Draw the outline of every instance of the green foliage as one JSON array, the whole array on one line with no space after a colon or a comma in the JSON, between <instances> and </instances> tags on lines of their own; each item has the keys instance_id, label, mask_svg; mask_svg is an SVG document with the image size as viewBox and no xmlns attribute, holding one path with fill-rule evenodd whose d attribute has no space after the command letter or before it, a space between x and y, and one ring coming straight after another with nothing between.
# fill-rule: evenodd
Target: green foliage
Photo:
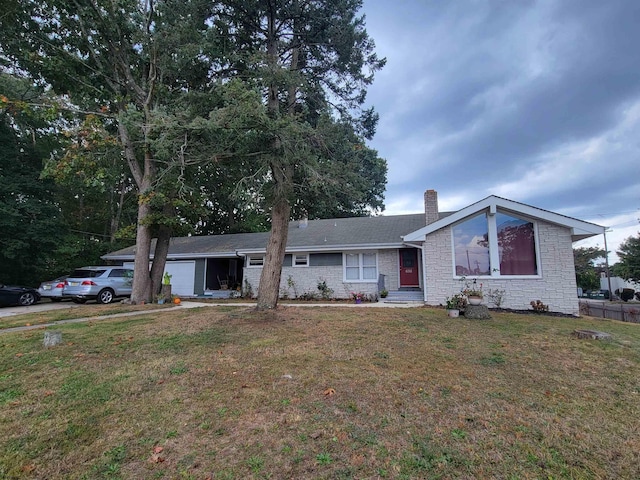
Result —
<instances>
[{"instance_id":1,"label":"green foliage","mask_svg":"<svg viewBox=\"0 0 640 480\"><path fill-rule=\"evenodd\" d=\"M0 151L0 266L0 283L37 285L48 270L48 256L62 240L66 228L60 211L55 202L55 185L49 180L41 179L42 161L57 147L56 136L47 129L46 110L30 107L27 102L40 102L45 93L26 80L0 73Z\"/></svg>"},{"instance_id":2,"label":"green foliage","mask_svg":"<svg viewBox=\"0 0 640 480\"><path fill-rule=\"evenodd\" d=\"M640 282L640 233L635 237L629 237L621 243L617 253L620 259L620 261L614 265L613 270L614 274L628 281L636 282Z\"/></svg>"},{"instance_id":3,"label":"green foliage","mask_svg":"<svg viewBox=\"0 0 640 480\"><path fill-rule=\"evenodd\" d=\"M329 287L324 279L319 279L317 286L318 291L319 290L321 298L324 300L328 300L332 298L334 293L334 290Z\"/></svg>"},{"instance_id":4,"label":"green foliage","mask_svg":"<svg viewBox=\"0 0 640 480\"><path fill-rule=\"evenodd\" d=\"M467 304L467 299L465 295L461 293L455 294L451 297L447 297L445 301L445 308L449 310L464 310Z\"/></svg>"},{"instance_id":5,"label":"green foliage","mask_svg":"<svg viewBox=\"0 0 640 480\"><path fill-rule=\"evenodd\" d=\"M372 109L362 109L366 89L385 62L377 57L359 12L362 1L283 2L276 9L259 0L214 2L160 0L146 4L130 0L71 4L57 0L14 0L0 18L2 61L15 66L61 96L42 113L51 128L60 110L74 111L68 122L55 127L66 132L65 147L36 159L48 158L45 177L55 179L61 190L53 197L68 227L112 242L119 238L131 238L138 224L137 255L147 255L151 237L270 230L272 206L280 202L279 216L319 218L354 216L382 210L387 169L386 162L364 144L374 133L378 117ZM133 298L143 295L145 276L136 276ZM10 245L6 252L24 250L23 245ZM63 231L43 224L44 231ZM17 242L26 242L27 235L18 235ZM54 250L45 244L40 252ZM154 265L165 261L159 254Z\"/></svg>"},{"instance_id":6,"label":"green foliage","mask_svg":"<svg viewBox=\"0 0 640 480\"><path fill-rule=\"evenodd\" d=\"M600 259L604 260L606 253L604 250L597 247L581 247L573 249L577 286L585 290L598 290L600 287L600 278L598 270L596 267L596 261Z\"/></svg>"}]
</instances>

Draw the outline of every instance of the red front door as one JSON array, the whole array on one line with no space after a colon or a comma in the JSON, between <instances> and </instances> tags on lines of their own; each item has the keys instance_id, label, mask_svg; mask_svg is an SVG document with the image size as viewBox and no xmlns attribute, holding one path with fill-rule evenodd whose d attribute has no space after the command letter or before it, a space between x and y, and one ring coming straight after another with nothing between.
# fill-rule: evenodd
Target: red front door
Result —
<instances>
[{"instance_id":1,"label":"red front door","mask_svg":"<svg viewBox=\"0 0 640 480\"><path fill-rule=\"evenodd\" d=\"M419 287L419 273L417 249L409 248L407 249L399 249L400 277L400 287Z\"/></svg>"}]
</instances>

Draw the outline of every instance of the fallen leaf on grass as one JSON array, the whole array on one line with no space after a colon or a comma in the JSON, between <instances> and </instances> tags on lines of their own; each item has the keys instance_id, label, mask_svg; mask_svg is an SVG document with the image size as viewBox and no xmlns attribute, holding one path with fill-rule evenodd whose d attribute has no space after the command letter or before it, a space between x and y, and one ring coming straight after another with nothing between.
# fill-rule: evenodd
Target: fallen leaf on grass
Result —
<instances>
[{"instance_id":1,"label":"fallen leaf on grass","mask_svg":"<svg viewBox=\"0 0 640 480\"><path fill-rule=\"evenodd\" d=\"M25 326L30 326L33 324L29 323L26 323Z\"/></svg>"},{"instance_id":2,"label":"fallen leaf on grass","mask_svg":"<svg viewBox=\"0 0 640 480\"><path fill-rule=\"evenodd\" d=\"M165 449L161 446L155 446L153 449L153 453L150 458L150 462L155 463L160 463L164 462L165 459L160 455L163 451Z\"/></svg>"},{"instance_id":3,"label":"fallen leaf on grass","mask_svg":"<svg viewBox=\"0 0 640 480\"><path fill-rule=\"evenodd\" d=\"M329 388L325 390L324 393L325 396L331 396L335 394L336 392L333 388Z\"/></svg>"},{"instance_id":4,"label":"fallen leaf on grass","mask_svg":"<svg viewBox=\"0 0 640 480\"><path fill-rule=\"evenodd\" d=\"M21 353L16 353L15 356L19 358L23 356L25 354Z\"/></svg>"},{"instance_id":5,"label":"fallen leaf on grass","mask_svg":"<svg viewBox=\"0 0 640 480\"><path fill-rule=\"evenodd\" d=\"M37 467L33 464L29 464L24 466L23 466L21 470L26 473L30 473L34 471L36 468Z\"/></svg>"},{"instance_id":6,"label":"fallen leaf on grass","mask_svg":"<svg viewBox=\"0 0 640 480\"><path fill-rule=\"evenodd\" d=\"M46 390L44 393L44 396L51 396L55 394L55 391L50 390Z\"/></svg>"}]
</instances>

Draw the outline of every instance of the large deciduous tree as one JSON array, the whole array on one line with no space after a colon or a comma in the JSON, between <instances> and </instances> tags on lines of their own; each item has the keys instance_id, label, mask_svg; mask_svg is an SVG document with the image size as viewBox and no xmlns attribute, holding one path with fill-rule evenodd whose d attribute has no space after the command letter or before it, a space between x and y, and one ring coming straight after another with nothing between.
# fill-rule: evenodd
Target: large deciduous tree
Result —
<instances>
[{"instance_id":1,"label":"large deciduous tree","mask_svg":"<svg viewBox=\"0 0 640 480\"><path fill-rule=\"evenodd\" d=\"M0 61L10 62L63 97L67 107L102 118L118 140L137 198L136 255L132 302L149 300L163 273L169 237L182 220L192 221L195 231L210 232L214 223L224 231L272 229L259 292L259 308L276 307L288 225L291 214L311 217L361 215L381 209L387 164L363 143L374 134L378 115L361 107L374 72L383 66L358 14L361 0L146 0L42 0L9 0L1 18ZM206 207L225 213L225 222L208 221ZM153 266L148 275L152 237L157 237ZM75 166L90 157L63 157Z\"/></svg>"},{"instance_id":2,"label":"large deciduous tree","mask_svg":"<svg viewBox=\"0 0 640 480\"><path fill-rule=\"evenodd\" d=\"M631 236L624 240L620 245L617 253L620 260L613 267L614 274L628 281L640 283L640 233L635 237Z\"/></svg>"},{"instance_id":3,"label":"large deciduous tree","mask_svg":"<svg viewBox=\"0 0 640 480\"><path fill-rule=\"evenodd\" d=\"M166 171L174 168L180 159L168 163L157 161L155 140L163 117L169 109L162 111L177 96L206 84L215 50L215 41L208 42L209 29L205 22L209 17L210 2L202 0L181 1L173 0L119 0L45 0L38 2L27 0L9 0L0 19L2 55L38 81L51 86L56 93L66 95L73 107L111 118L115 123L124 158L138 193L135 270L132 298L133 303L149 300L163 273L166 257L159 251L149 274L149 263L152 235L157 233L159 247L168 243L170 229L160 227L154 230L154 191Z\"/></svg>"},{"instance_id":4,"label":"large deciduous tree","mask_svg":"<svg viewBox=\"0 0 640 480\"><path fill-rule=\"evenodd\" d=\"M55 202L55 186L51 180L41 179L42 161L53 152L58 145L56 136L47 125L47 110L32 105L43 103L44 92L23 79L0 72L0 283L37 285L48 271L49 257L64 238L65 226L58 207Z\"/></svg>"},{"instance_id":5,"label":"large deciduous tree","mask_svg":"<svg viewBox=\"0 0 640 480\"><path fill-rule=\"evenodd\" d=\"M600 289L600 276L596 266L596 261L600 259L604 260L606 253L603 249L596 247L579 247L573 249L575 270L577 286L585 290L596 290Z\"/></svg>"}]
</instances>

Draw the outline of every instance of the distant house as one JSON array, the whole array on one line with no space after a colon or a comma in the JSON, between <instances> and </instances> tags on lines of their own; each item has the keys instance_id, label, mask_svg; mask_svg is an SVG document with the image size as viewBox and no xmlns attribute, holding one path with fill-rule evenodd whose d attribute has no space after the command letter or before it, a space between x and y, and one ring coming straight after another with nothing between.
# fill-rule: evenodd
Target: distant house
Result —
<instances>
[{"instance_id":1,"label":"distant house","mask_svg":"<svg viewBox=\"0 0 640 480\"><path fill-rule=\"evenodd\" d=\"M403 292L413 292L414 298L430 305L443 304L446 297L460 291L463 278L477 280L486 292L490 289L505 290L503 308L529 309L531 300L541 300L553 311L571 314L578 314L572 243L604 232L604 227L492 195L456 212L439 213L436 191L428 190L425 194L425 213L418 214L300 221L291 222L281 281L281 292L290 296L307 292L318 293L318 283L325 282L336 298L347 298L352 291L375 294L384 289L389 290L391 299ZM196 296L211 294L226 284L248 286L257 293L269 233L238 234L172 238L170 245L166 270L172 274L173 291L181 295ZM136 248L131 247L103 256L105 260L132 264Z\"/></svg>"},{"instance_id":2,"label":"distant house","mask_svg":"<svg viewBox=\"0 0 640 480\"><path fill-rule=\"evenodd\" d=\"M613 277L607 278L605 273L603 272L600 279L600 289L608 291L610 285L612 292L621 291L624 289L632 289L635 291L640 291L640 284L626 280L620 277Z\"/></svg>"}]
</instances>

